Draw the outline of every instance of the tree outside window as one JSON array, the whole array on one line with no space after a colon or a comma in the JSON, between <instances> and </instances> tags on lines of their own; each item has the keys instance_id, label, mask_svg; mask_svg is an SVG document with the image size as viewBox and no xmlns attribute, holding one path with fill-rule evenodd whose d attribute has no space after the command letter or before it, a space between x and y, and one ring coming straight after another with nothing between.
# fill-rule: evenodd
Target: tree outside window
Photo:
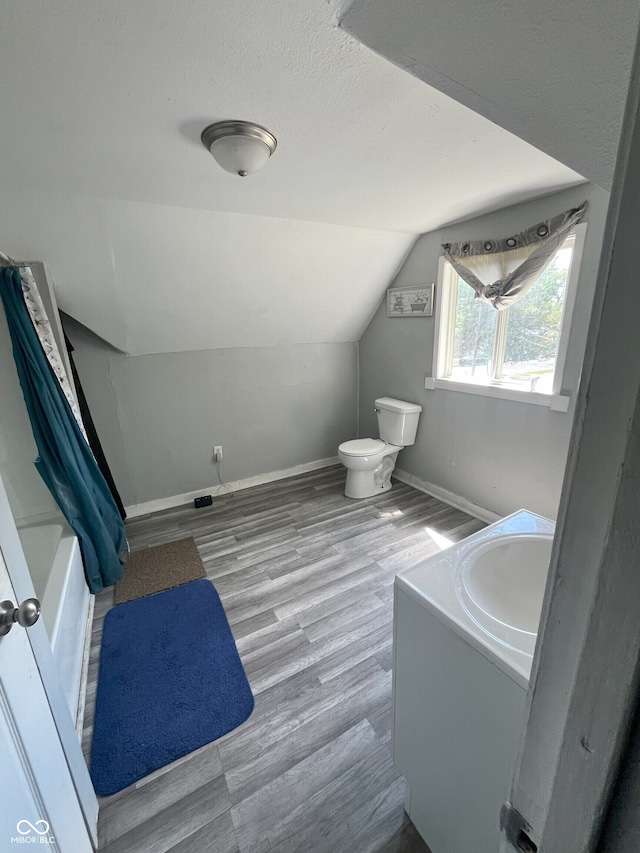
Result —
<instances>
[{"instance_id":1,"label":"tree outside window","mask_svg":"<svg viewBox=\"0 0 640 853\"><path fill-rule=\"evenodd\" d=\"M545 269L523 298L509 308L498 312L490 305L476 298L473 290L450 268L450 279L452 290L449 317L448 362L442 374L443 378L467 382L501 383L551 394L566 293L575 239L573 235L566 240Z\"/></svg>"}]
</instances>

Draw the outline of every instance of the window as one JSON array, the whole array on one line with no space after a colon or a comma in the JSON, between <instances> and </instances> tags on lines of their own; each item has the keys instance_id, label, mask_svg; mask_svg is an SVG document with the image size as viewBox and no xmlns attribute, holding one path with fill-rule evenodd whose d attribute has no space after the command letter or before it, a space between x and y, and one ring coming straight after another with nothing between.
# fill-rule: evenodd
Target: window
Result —
<instances>
[{"instance_id":1,"label":"window","mask_svg":"<svg viewBox=\"0 0 640 853\"><path fill-rule=\"evenodd\" d=\"M450 264L442 258L436 309L438 329L436 336L434 358L434 377L427 379L426 388L440 387L531 402L566 411L570 398L561 394L562 378L579 264L586 225L580 223L560 247L547 267L520 301L501 311L476 298L473 289L461 279Z\"/></svg>"}]
</instances>

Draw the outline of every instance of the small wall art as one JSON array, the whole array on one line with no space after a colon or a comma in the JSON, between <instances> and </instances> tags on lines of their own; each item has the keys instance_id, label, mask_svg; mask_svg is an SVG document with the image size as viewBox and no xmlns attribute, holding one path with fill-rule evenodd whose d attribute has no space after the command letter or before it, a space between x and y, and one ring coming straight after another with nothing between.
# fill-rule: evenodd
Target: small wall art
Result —
<instances>
[{"instance_id":1,"label":"small wall art","mask_svg":"<svg viewBox=\"0 0 640 853\"><path fill-rule=\"evenodd\" d=\"M419 285L411 287L393 288L387 290L387 312L389 317L417 317L432 316L433 312L434 283L425 285Z\"/></svg>"}]
</instances>

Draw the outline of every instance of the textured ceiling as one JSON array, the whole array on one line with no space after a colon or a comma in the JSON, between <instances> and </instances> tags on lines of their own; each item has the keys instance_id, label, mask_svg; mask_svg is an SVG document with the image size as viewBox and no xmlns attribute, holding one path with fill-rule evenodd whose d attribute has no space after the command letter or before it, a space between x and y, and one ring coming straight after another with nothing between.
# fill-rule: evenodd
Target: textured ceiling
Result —
<instances>
[{"instance_id":1,"label":"textured ceiling","mask_svg":"<svg viewBox=\"0 0 640 853\"><path fill-rule=\"evenodd\" d=\"M13 254L39 256L52 268L62 307L111 342L132 353L230 346L357 339L416 233L581 181L580 175L375 54L338 27L338 8L321 0L293 0L177 3L173 0L59 0L45 5L38 0L0 0L0 94L3 110L0 156L5 213L0 210L0 247ZM278 137L278 150L263 171L244 180L221 171L198 139L205 124L230 117L265 123ZM247 317L246 304L264 304L254 324ZM170 298L178 285L182 298L179 311ZM286 306L286 317L279 316L275 306Z\"/></svg>"},{"instance_id":2,"label":"textured ceiling","mask_svg":"<svg viewBox=\"0 0 640 853\"><path fill-rule=\"evenodd\" d=\"M640 12L638 0L562 0L502 0L477 6L470 15L470 0L393 0L353 0L342 18L340 26L381 55L542 150L609 191L611 185Z\"/></svg>"}]
</instances>

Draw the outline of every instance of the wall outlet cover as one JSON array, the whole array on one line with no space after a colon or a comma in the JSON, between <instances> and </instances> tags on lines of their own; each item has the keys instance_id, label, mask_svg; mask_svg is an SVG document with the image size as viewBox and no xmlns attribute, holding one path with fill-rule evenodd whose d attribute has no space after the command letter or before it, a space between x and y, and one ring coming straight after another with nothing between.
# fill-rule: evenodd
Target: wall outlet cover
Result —
<instances>
[{"instance_id":1,"label":"wall outlet cover","mask_svg":"<svg viewBox=\"0 0 640 853\"><path fill-rule=\"evenodd\" d=\"M212 505L212 497L210 494L204 496L198 497L194 499L194 504L195 508L200 508Z\"/></svg>"}]
</instances>

